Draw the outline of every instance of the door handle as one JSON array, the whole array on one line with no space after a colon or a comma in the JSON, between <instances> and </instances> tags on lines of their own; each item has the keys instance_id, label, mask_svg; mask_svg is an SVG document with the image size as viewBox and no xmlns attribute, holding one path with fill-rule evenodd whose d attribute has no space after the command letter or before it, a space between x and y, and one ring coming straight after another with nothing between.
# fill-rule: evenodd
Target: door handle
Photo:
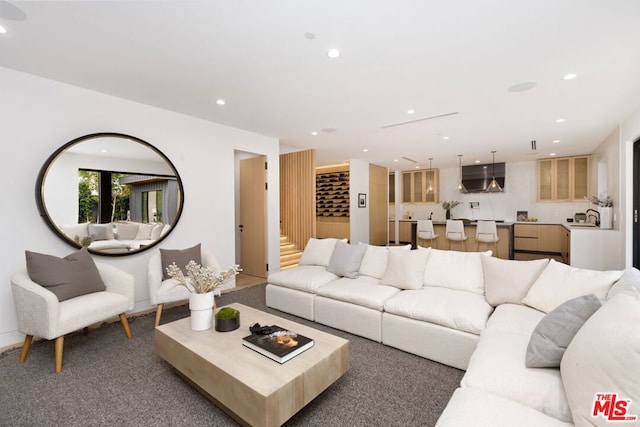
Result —
<instances>
[{"instance_id":1,"label":"door handle","mask_svg":"<svg viewBox=\"0 0 640 427\"><path fill-rule=\"evenodd\" d=\"M634 223L638 223L638 210L636 209L634 209Z\"/></svg>"},{"instance_id":2,"label":"door handle","mask_svg":"<svg viewBox=\"0 0 640 427\"><path fill-rule=\"evenodd\" d=\"M241 233L243 230L244 226L242 225L237 226L239 227Z\"/></svg>"}]
</instances>

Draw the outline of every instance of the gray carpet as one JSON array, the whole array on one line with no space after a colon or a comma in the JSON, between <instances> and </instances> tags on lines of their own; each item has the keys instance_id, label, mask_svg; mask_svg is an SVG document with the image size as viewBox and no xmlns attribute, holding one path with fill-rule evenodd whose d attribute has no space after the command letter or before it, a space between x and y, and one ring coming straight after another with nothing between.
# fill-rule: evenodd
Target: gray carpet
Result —
<instances>
[{"instance_id":1,"label":"gray carpet","mask_svg":"<svg viewBox=\"0 0 640 427\"><path fill-rule=\"evenodd\" d=\"M56 375L53 370L53 341L40 341L33 344L25 364L18 364L20 349L9 350L0 355L0 426L212 426L233 426L237 424L176 375L170 367L153 353L153 314L130 319L133 339L127 340L119 323L106 324L84 336L81 332L68 335L65 339L63 372ZM345 375L287 422L287 426L433 426L459 383L464 372L383 345L369 340L269 309L265 305L264 284L225 294L217 300L222 305L237 301L348 339L351 351L351 368ZM165 310L162 323L188 316L188 308L183 306Z\"/></svg>"}]
</instances>

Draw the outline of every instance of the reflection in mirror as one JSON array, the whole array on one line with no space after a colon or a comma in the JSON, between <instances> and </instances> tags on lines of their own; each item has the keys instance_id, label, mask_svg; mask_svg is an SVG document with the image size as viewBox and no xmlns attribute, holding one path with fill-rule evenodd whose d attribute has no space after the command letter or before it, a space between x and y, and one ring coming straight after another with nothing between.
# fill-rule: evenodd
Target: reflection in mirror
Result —
<instances>
[{"instance_id":1,"label":"reflection in mirror","mask_svg":"<svg viewBox=\"0 0 640 427\"><path fill-rule=\"evenodd\" d=\"M93 253L105 255L126 255L147 249L158 243L173 229L181 214L183 199L181 180L170 160L154 147L138 138L116 133L101 133L81 137L66 144L50 157L40 172L36 189L38 206L43 217L52 230L69 243L77 247L86 246Z\"/></svg>"}]
</instances>

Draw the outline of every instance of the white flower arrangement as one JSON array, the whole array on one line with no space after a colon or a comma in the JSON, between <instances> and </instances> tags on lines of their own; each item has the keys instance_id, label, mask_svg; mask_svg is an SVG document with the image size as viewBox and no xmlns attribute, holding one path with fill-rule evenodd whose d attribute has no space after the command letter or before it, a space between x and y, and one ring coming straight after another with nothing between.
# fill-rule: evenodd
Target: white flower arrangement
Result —
<instances>
[{"instance_id":1,"label":"white flower arrangement","mask_svg":"<svg viewBox=\"0 0 640 427\"><path fill-rule=\"evenodd\" d=\"M234 265L225 271L219 272L215 269L211 267L204 267L192 260L186 266L187 274L186 278L181 270L174 262L166 268L168 276L175 280L177 285L185 286L191 292L203 294L213 291L243 270L238 265Z\"/></svg>"},{"instance_id":2,"label":"white flower arrangement","mask_svg":"<svg viewBox=\"0 0 640 427\"><path fill-rule=\"evenodd\" d=\"M596 196L592 196L590 197L590 201L591 203L600 207L612 207L613 205L613 200L611 196L600 194L602 195Z\"/></svg>"}]
</instances>

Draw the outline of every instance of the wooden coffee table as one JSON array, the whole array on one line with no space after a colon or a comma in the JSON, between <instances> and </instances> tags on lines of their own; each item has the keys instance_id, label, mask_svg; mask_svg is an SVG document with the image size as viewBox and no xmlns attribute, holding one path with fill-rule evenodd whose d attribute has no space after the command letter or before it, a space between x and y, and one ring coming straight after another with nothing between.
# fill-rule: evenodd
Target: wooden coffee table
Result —
<instances>
[{"instance_id":1,"label":"wooden coffee table","mask_svg":"<svg viewBox=\"0 0 640 427\"><path fill-rule=\"evenodd\" d=\"M190 317L155 327L155 352L176 369L179 374L238 422L253 426L280 426L349 370L349 341L329 334L234 302L230 306L240 311L241 328L230 332L217 332L214 328L204 331L192 331L190 327ZM263 325L275 324L311 338L316 342L313 347L283 364L278 363L242 345L242 338L250 334L249 326L257 322Z\"/></svg>"}]
</instances>

